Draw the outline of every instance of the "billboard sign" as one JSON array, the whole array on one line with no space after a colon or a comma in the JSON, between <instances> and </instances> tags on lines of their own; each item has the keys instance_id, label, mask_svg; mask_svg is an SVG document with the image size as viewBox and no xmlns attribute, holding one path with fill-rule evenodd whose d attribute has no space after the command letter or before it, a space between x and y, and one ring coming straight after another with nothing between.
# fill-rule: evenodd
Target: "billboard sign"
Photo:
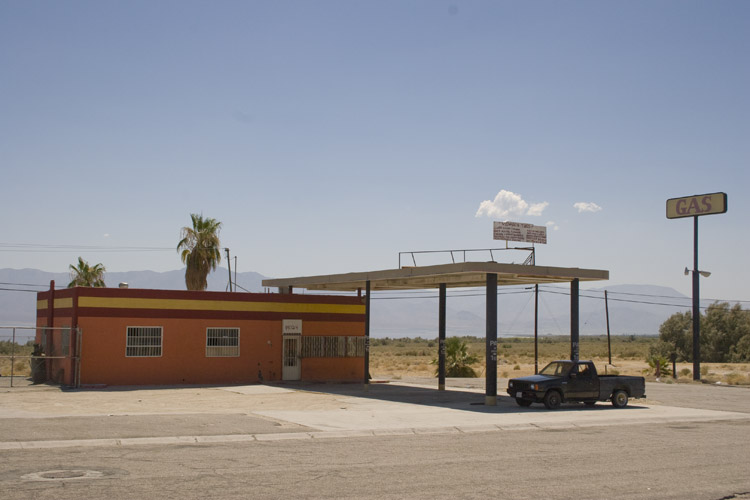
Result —
<instances>
[{"instance_id":1,"label":"billboard sign","mask_svg":"<svg viewBox=\"0 0 750 500\"><path fill-rule=\"evenodd\" d=\"M493 239L498 240L533 243L547 244L546 226L536 226L531 224L512 222L499 222L495 221L493 225Z\"/></svg>"},{"instance_id":2,"label":"billboard sign","mask_svg":"<svg viewBox=\"0 0 750 500\"><path fill-rule=\"evenodd\" d=\"M725 213L727 210L727 197L726 193L719 192L685 197L668 199L666 203L666 215L668 219Z\"/></svg>"}]
</instances>

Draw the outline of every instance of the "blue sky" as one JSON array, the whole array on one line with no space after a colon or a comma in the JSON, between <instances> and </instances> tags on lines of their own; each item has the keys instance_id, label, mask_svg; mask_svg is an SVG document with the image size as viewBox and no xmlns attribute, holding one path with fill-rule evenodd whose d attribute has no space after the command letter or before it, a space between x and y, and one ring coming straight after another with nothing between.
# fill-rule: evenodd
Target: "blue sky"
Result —
<instances>
[{"instance_id":1,"label":"blue sky","mask_svg":"<svg viewBox=\"0 0 750 500\"><path fill-rule=\"evenodd\" d=\"M750 300L748 212L750 141L750 3L742 1L517 2L369 1L3 1L0 6L0 144L2 228L0 267L63 271L80 255L113 271L178 269L182 266L174 247L192 211L223 221L222 243L238 256L239 269L276 277L394 268L399 251L501 247L492 237L492 216L476 215L483 201L498 197L537 208L511 211L510 220L549 226L548 245L537 247L538 264L609 269L612 283L664 284L689 295L691 282L681 271L692 264L692 220L666 220L667 198L720 191L728 193L729 212L700 219L700 267L714 274L701 282L703 297ZM163 248L149 253L90 250L39 252L8 247L17 244L46 245ZM580 212L575 203L594 203L599 210Z\"/></svg>"}]
</instances>

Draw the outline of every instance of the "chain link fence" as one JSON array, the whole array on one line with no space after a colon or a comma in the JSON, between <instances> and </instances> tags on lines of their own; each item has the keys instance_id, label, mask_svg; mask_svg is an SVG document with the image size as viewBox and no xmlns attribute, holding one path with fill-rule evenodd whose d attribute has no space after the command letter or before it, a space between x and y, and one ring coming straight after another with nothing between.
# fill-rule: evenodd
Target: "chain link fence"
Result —
<instances>
[{"instance_id":1,"label":"chain link fence","mask_svg":"<svg viewBox=\"0 0 750 500\"><path fill-rule=\"evenodd\" d=\"M74 339L76 345L71 353L71 327L0 326L0 388L22 387L49 382L62 383L77 386L78 382L75 378L66 380L65 371L78 374L78 358L75 353L80 342L80 330L75 330L79 333Z\"/></svg>"}]
</instances>

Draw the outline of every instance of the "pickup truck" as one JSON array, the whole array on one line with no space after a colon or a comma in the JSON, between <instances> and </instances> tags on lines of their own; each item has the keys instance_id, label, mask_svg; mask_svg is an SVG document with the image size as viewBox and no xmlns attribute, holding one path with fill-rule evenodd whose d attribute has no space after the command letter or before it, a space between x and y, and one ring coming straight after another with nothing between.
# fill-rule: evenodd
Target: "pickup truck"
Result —
<instances>
[{"instance_id":1,"label":"pickup truck","mask_svg":"<svg viewBox=\"0 0 750 500\"><path fill-rule=\"evenodd\" d=\"M598 375L593 361L577 361L561 360L551 362L535 375L512 379L508 383L507 393L516 400L517 404L525 408L534 403L543 403L547 409L558 409L563 402L583 402L591 407L598 401L610 401L615 408L624 408L628 403L629 398L645 398L645 381L643 377L608 375Z\"/></svg>"}]
</instances>

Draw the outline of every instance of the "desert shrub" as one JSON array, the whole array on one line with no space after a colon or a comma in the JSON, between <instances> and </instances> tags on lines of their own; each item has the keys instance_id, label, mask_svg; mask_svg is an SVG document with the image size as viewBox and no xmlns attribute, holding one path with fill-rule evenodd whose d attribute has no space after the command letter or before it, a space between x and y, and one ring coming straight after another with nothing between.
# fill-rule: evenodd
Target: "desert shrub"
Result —
<instances>
[{"instance_id":1,"label":"desert shrub","mask_svg":"<svg viewBox=\"0 0 750 500\"><path fill-rule=\"evenodd\" d=\"M671 375L672 372L669 361L663 356L656 355L650 357L646 360L649 366L645 371L645 373L650 373L654 374L657 378L662 376Z\"/></svg>"},{"instance_id":2,"label":"desert shrub","mask_svg":"<svg viewBox=\"0 0 750 500\"><path fill-rule=\"evenodd\" d=\"M519 370L521 369L520 365L516 364L513 369L514 370Z\"/></svg>"},{"instance_id":3,"label":"desert shrub","mask_svg":"<svg viewBox=\"0 0 750 500\"><path fill-rule=\"evenodd\" d=\"M679 374L682 376L689 377L692 375L692 371L691 370L687 368L684 368L680 370Z\"/></svg>"},{"instance_id":4,"label":"desert shrub","mask_svg":"<svg viewBox=\"0 0 750 500\"><path fill-rule=\"evenodd\" d=\"M725 376L726 383L732 385L750 385L750 376L743 374L735 372L731 372Z\"/></svg>"},{"instance_id":5,"label":"desert shrub","mask_svg":"<svg viewBox=\"0 0 750 500\"><path fill-rule=\"evenodd\" d=\"M456 337L449 337L445 343L445 362L446 376L451 377L477 377L476 373L470 365L477 363L479 361L479 357L468 352L468 346L466 341ZM439 365L439 361L436 357L431 363L434 365ZM438 367L435 373L438 376Z\"/></svg>"}]
</instances>

